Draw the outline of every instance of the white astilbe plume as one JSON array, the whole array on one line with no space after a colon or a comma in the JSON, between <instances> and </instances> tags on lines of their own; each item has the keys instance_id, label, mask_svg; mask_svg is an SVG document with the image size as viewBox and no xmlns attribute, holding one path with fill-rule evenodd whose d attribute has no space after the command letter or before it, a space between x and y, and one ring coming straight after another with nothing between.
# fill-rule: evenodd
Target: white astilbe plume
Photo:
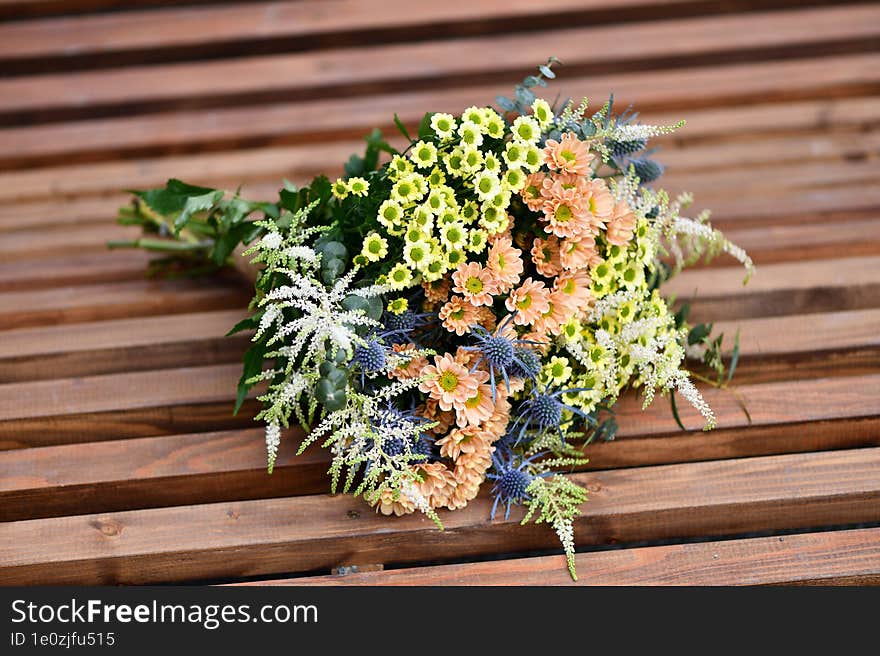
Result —
<instances>
[{"instance_id":1,"label":"white astilbe plume","mask_svg":"<svg viewBox=\"0 0 880 656\"><path fill-rule=\"evenodd\" d=\"M711 408L694 385L686 371L679 371L674 380L676 390L695 408L700 412L706 422L703 430L710 430L716 426L716 419L714 413Z\"/></svg>"},{"instance_id":2,"label":"white astilbe plume","mask_svg":"<svg viewBox=\"0 0 880 656\"><path fill-rule=\"evenodd\" d=\"M277 458L277 454L280 443L281 429L277 422L271 421L266 424L265 435L268 460L268 472L272 473Z\"/></svg>"},{"instance_id":3,"label":"white astilbe plume","mask_svg":"<svg viewBox=\"0 0 880 656\"><path fill-rule=\"evenodd\" d=\"M625 124L617 125L611 133L611 138L617 141L630 141L646 139L658 136L669 134L679 129L685 125L685 121L682 120L677 123L665 126L636 124Z\"/></svg>"}]
</instances>

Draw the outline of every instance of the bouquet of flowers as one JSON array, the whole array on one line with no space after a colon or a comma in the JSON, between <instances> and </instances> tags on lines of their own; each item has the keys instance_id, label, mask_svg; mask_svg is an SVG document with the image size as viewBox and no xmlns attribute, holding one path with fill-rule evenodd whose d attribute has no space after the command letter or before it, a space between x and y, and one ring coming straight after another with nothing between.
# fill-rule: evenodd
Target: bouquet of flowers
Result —
<instances>
[{"instance_id":1,"label":"bouquet of flowers","mask_svg":"<svg viewBox=\"0 0 880 656\"><path fill-rule=\"evenodd\" d=\"M259 384L270 474L284 430L295 422L307 431L298 452L316 444L330 451L330 488L359 495L386 516L420 511L442 527L438 509L461 509L485 487L493 498L492 515L525 504L525 519L549 523L559 536L574 577L573 522L587 493L562 473L585 462L582 448L593 439L614 439L614 403L627 388L638 388L648 406L657 392L679 394L700 411L709 430L716 420L682 364L693 353L724 376L719 343L705 326L689 327L684 311L673 313L658 286L682 267L724 251L752 269L750 258L709 225L707 213L690 219L681 214L689 201L648 186L664 171L647 150L648 139L681 127L642 125L630 111L615 116L612 100L590 113L587 101L550 103L534 94L555 76L552 59L516 87L514 98L497 97L497 109L471 106L458 115L427 113L413 138L396 115L394 119L409 146L398 152L373 131L363 157L353 156L336 182L320 176L303 188L285 182L275 203L247 201L238 195L172 180L163 189L136 192L133 204L121 210L120 221L143 225L145 237L125 244L165 252L159 263L199 271L222 266L244 254L258 267L250 315L233 329L254 331L239 387L238 405Z\"/></svg>"}]
</instances>

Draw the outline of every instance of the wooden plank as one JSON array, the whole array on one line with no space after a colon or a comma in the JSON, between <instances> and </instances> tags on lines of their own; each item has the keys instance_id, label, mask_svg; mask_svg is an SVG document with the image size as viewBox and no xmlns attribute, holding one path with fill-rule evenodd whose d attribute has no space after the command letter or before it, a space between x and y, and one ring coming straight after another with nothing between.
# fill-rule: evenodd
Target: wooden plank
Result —
<instances>
[{"instance_id":1,"label":"wooden plank","mask_svg":"<svg viewBox=\"0 0 880 656\"><path fill-rule=\"evenodd\" d=\"M411 3L400 0L365 1L361 0L300 0L296 2L252 2L205 7L189 7L132 11L13 22L0 27L0 59L9 65L23 59L58 59L66 64L84 58L104 66L131 61L124 54L134 52L149 61L227 53L240 54L244 46L264 52L274 50L273 45L298 50L314 49L342 43L348 45L405 40L435 36L440 32L451 36L496 31L513 31L527 25L535 29L548 26L608 22L612 15L616 22L634 18L665 17L724 9L693 1L645 0L624 0L616 4L613 14L604 1L562 0L549 7L522 0L501 3L496 0L452 0L442 3ZM0 18L8 1L0 2ZM739 3L744 6L774 3Z\"/></svg>"},{"instance_id":2,"label":"wooden plank","mask_svg":"<svg viewBox=\"0 0 880 656\"><path fill-rule=\"evenodd\" d=\"M406 91L443 87L461 87L463 78L484 84L483 102L495 96L492 90L519 80L524 70L545 59L548 42L570 66L573 75L589 75L594 82L565 78L558 89L563 96L596 92L603 97L612 88L622 101L639 100L639 107L651 107L651 95L669 98L673 89L680 108L685 97L688 107L723 104L730 97L758 99L764 102L782 97L797 101L805 89L835 97L845 88L849 95L863 95L877 86L876 55L861 54L769 63L729 65L732 60L754 59L771 51L784 53L786 41L793 53L822 54L823 44L858 35L875 48L877 20L862 9L847 12L831 25L811 15L809 20L792 20L783 12L778 19L759 22L739 16L643 24L637 32L630 26L577 29L496 37L394 45L359 49L129 68L116 70L32 76L0 80L0 116L5 124L27 124L48 119L70 119L146 110L223 106L269 100L312 99L353 93ZM630 85L640 74L621 75L622 70L635 71L673 63L677 66L720 64L710 72L697 69L709 83L703 83L680 70L644 73L653 83L646 84L653 92L633 99ZM753 82L744 90L728 83L728 78L740 76ZM612 65L619 70L614 83L600 75ZM503 67L487 72L486 61L503 62ZM662 85L671 75L677 83L663 90ZM847 24L857 14L862 24ZM812 65L814 77L802 75ZM771 75L774 68L789 75ZM587 56L583 43L592 43Z\"/></svg>"},{"instance_id":3,"label":"wooden plank","mask_svg":"<svg viewBox=\"0 0 880 656\"><path fill-rule=\"evenodd\" d=\"M394 519L376 515L357 500L343 495L334 497L312 496L213 504L10 522L0 525L0 584L115 584L246 576L313 570L360 562L404 563L436 558L465 558L493 552L501 540L509 552L554 548L555 535L547 526L518 526L522 510L514 509L509 520L486 521L492 501L483 495L458 512L441 514L447 530L440 532L424 517L408 516ZM592 491L583 517L576 522L575 539L579 546L876 521L880 520L880 448L817 454L803 454L597 472L572 476Z\"/></svg>"},{"instance_id":4,"label":"wooden plank","mask_svg":"<svg viewBox=\"0 0 880 656\"><path fill-rule=\"evenodd\" d=\"M356 137L375 126L394 134L389 108L393 107L405 124L416 125L427 107L439 106L442 101L447 108L455 109L455 99L441 100L449 91L415 93L422 99L421 103L401 103L392 95L385 104L354 99L339 99L337 105L352 106L353 112L334 111L327 113L312 110L328 107L329 102L277 103L237 108L219 108L208 111L183 111L167 114L127 116L28 127L0 128L0 166L7 168L26 165L117 159L122 155L138 156L272 145L286 145L347 136ZM747 135L762 136L798 133L820 130L828 134L838 131L866 131L875 124L880 113L880 98L842 98L795 103L724 107L719 109L687 110L687 126L673 137L662 139L673 144L697 143ZM670 113L643 113L644 121L661 124L675 123L682 117L681 111ZM475 102L489 102L472 90L457 110Z\"/></svg>"},{"instance_id":5,"label":"wooden plank","mask_svg":"<svg viewBox=\"0 0 880 656\"><path fill-rule=\"evenodd\" d=\"M0 0L0 18L4 19L67 14L78 14L99 11L130 12L140 16L149 14L138 10L149 7L159 8L180 5L174 0L139 0L135 3L118 0ZM746 11L752 8L769 8L793 5L800 6L812 4L812 0L801 0L797 3L790 0L730 0L722 5L700 0L621 0L616 6L615 15L629 16L631 11L641 17L662 17L720 12ZM387 5L376 0L371 3L349 0L302 0L301 4L318 8L328 6L327 13L346 12L351 13L358 29L366 29L375 22L359 6L364 5L374 14ZM562 2L561 7L572 6L595 12L600 17L607 12L607 4L601 0L584 0L578 3ZM455 9L455 14L465 14L472 20L479 17L468 14L468 3L458 0L443 4ZM228 0L187 0L186 5L212 4L217 5L234 4ZM312 19L320 26L321 15L316 12ZM339 24L331 18L324 20L328 26ZM246 15L233 14L235 19L246 19ZM403 20L398 17L388 15L386 20ZM439 20L444 14L438 13L433 20ZM553 9L545 8L543 14ZM519 3L511 2L514 7Z\"/></svg>"},{"instance_id":6,"label":"wooden plank","mask_svg":"<svg viewBox=\"0 0 880 656\"><path fill-rule=\"evenodd\" d=\"M62 252L52 257L35 256L26 257L22 255L14 260L0 263L0 292L52 287L57 286L61 280L67 285L79 285L139 280L147 277L149 261L157 255L141 250L133 249L109 251L105 249L82 253L75 251Z\"/></svg>"},{"instance_id":7,"label":"wooden plank","mask_svg":"<svg viewBox=\"0 0 880 656\"><path fill-rule=\"evenodd\" d=\"M725 334L724 351L728 357L733 347L735 335L739 330L740 348L740 361L737 369L736 384L764 382L824 377L832 373L836 376L869 374L880 371L880 309L748 319L715 323L714 334Z\"/></svg>"},{"instance_id":8,"label":"wooden plank","mask_svg":"<svg viewBox=\"0 0 880 656\"><path fill-rule=\"evenodd\" d=\"M187 366L201 366L227 362L238 362L249 341L249 333L228 337L224 336L244 315L243 310L222 310L213 312L193 313L82 323L58 326L45 326L5 331L0 342L0 383L46 380Z\"/></svg>"},{"instance_id":9,"label":"wooden plank","mask_svg":"<svg viewBox=\"0 0 880 656\"><path fill-rule=\"evenodd\" d=\"M825 224L766 225L762 227L725 230L725 235L734 243L744 248L757 265L799 260L832 259L845 252L847 256L871 256L880 254L880 219L872 218L867 220L835 221L833 227ZM726 258L717 258L712 264L727 262Z\"/></svg>"},{"instance_id":10,"label":"wooden plank","mask_svg":"<svg viewBox=\"0 0 880 656\"><path fill-rule=\"evenodd\" d=\"M880 306L880 258L873 256L824 260L788 262L764 265L745 287L742 283L744 274L740 267L721 267L685 271L665 284L662 289L666 295L676 295L679 300L700 298L691 316L693 321L719 321L737 318L863 309Z\"/></svg>"},{"instance_id":11,"label":"wooden plank","mask_svg":"<svg viewBox=\"0 0 880 656\"><path fill-rule=\"evenodd\" d=\"M0 258L5 263L38 256L48 257L76 252L95 251L106 254L108 240L123 240L137 238L141 233L139 226L126 226L115 224L103 225L65 226L61 229L20 230L4 236L0 244Z\"/></svg>"},{"instance_id":12,"label":"wooden plank","mask_svg":"<svg viewBox=\"0 0 880 656\"><path fill-rule=\"evenodd\" d=\"M880 585L880 529L873 528L624 549L576 554L579 581L573 582L568 575L563 556L551 556L355 573L339 576L321 576L265 581L238 585L348 586L353 585L407 586L414 585L444 586L449 585L552 585L557 586L582 585L649 585L724 586L747 585Z\"/></svg>"},{"instance_id":13,"label":"wooden plank","mask_svg":"<svg viewBox=\"0 0 880 656\"><path fill-rule=\"evenodd\" d=\"M292 455L302 436L297 429L285 434L273 477L265 474L265 449L261 428L200 436L176 435L122 440L94 433L86 439L107 440L89 443L87 448L74 444L0 451L0 470L8 472L5 484L0 480L0 517L8 520L209 502L322 493L328 489L326 451L314 447L301 456ZM763 393L768 399L766 406L774 406L775 413L756 414L755 423L748 427L739 408L730 405L717 407L721 430L651 435L652 421L643 421L636 427L625 417L616 441L589 445L585 451L591 462L579 469L595 470L754 456L880 446L880 419L873 393L869 392L857 403L838 386L831 388L820 383L796 384L790 394L773 387L743 386L746 402ZM835 418L816 421L798 415L795 400L800 392L810 399L823 395L825 405L831 406L843 400L849 407ZM663 421L670 411L661 404L646 413ZM877 384L876 378L853 378L846 381L854 385ZM638 401L626 399L621 406L637 412ZM786 423L794 415L794 423Z\"/></svg>"},{"instance_id":14,"label":"wooden plank","mask_svg":"<svg viewBox=\"0 0 880 656\"><path fill-rule=\"evenodd\" d=\"M0 522L53 516L115 511L231 500L254 499L326 492L329 486L327 474L328 462L323 451L313 450L295 458L296 440L285 439L281 445L273 474L266 475L266 452L262 429L252 428L242 430L156 437L92 443L86 448L78 444L0 452Z\"/></svg>"},{"instance_id":15,"label":"wooden plank","mask_svg":"<svg viewBox=\"0 0 880 656\"><path fill-rule=\"evenodd\" d=\"M58 287L44 290L4 292L0 293L0 330L28 327L161 314L169 314L246 307L251 295L243 281L236 279L224 280L217 278L212 280L156 280L87 285L80 287Z\"/></svg>"}]
</instances>

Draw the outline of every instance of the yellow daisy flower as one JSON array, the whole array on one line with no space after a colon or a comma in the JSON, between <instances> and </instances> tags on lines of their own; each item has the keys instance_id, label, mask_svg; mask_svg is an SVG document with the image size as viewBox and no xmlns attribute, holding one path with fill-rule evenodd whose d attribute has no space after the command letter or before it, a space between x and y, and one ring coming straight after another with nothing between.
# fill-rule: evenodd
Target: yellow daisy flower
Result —
<instances>
[{"instance_id":1,"label":"yellow daisy flower","mask_svg":"<svg viewBox=\"0 0 880 656\"><path fill-rule=\"evenodd\" d=\"M461 218L466 223L471 223L479 218L479 209L475 201L470 200L463 205L460 211Z\"/></svg>"},{"instance_id":2,"label":"yellow daisy flower","mask_svg":"<svg viewBox=\"0 0 880 656\"><path fill-rule=\"evenodd\" d=\"M428 168L433 167L437 160L438 153L437 148L433 143L424 141L418 141L410 151L409 156L417 168Z\"/></svg>"},{"instance_id":3,"label":"yellow daisy flower","mask_svg":"<svg viewBox=\"0 0 880 656\"><path fill-rule=\"evenodd\" d=\"M443 171L436 165L428 175L427 180L430 188L436 188L444 185L446 181L446 177Z\"/></svg>"},{"instance_id":4,"label":"yellow daisy flower","mask_svg":"<svg viewBox=\"0 0 880 656\"><path fill-rule=\"evenodd\" d=\"M538 97L531 105L533 116L542 130L546 128L550 124L554 117L551 107L547 101Z\"/></svg>"},{"instance_id":5,"label":"yellow daisy flower","mask_svg":"<svg viewBox=\"0 0 880 656\"><path fill-rule=\"evenodd\" d=\"M391 187L390 198L402 204L405 204L419 200L423 194L420 185L413 175L408 175L398 179Z\"/></svg>"},{"instance_id":6,"label":"yellow daisy flower","mask_svg":"<svg viewBox=\"0 0 880 656\"><path fill-rule=\"evenodd\" d=\"M475 106L465 109L461 116L462 122L469 122L481 127L484 120L484 110Z\"/></svg>"},{"instance_id":7,"label":"yellow daisy flower","mask_svg":"<svg viewBox=\"0 0 880 656\"><path fill-rule=\"evenodd\" d=\"M431 253L431 245L425 241L418 241L420 242L408 243L404 246L403 253L403 257L406 263L412 268L421 270L427 267L428 263L433 260Z\"/></svg>"},{"instance_id":8,"label":"yellow daisy flower","mask_svg":"<svg viewBox=\"0 0 880 656\"><path fill-rule=\"evenodd\" d=\"M441 226L439 230L440 242L450 250L459 249L463 248L467 243L468 235L468 231L462 223L457 222L454 222Z\"/></svg>"},{"instance_id":9,"label":"yellow daisy flower","mask_svg":"<svg viewBox=\"0 0 880 656\"><path fill-rule=\"evenodd\" d=\"M413 273L404 263L398 263L387 273L387 283L392 289L401 290L411 285L413 281Z\"/></svg>"},{"instance_id":10,"label":"yellow daisy flower","mask_svg":"<svg viewBox=\"0 0 880 656\"><path fill-rule=\"evenodd\" d=\"M488 233L484 230L477 228L472 228L468 234L468 242L466 248L469 251L475 253L479 253L486 249L488 237Z\"/></svg>"},{"instance_id":11,"label":"yellow daisy flower","mask_svg":"<svg viewBox=\"0 0 880 656\"><path fill-rule=\"evenodd\" d=\"M369 185L368 181L361 177L352 177L347 181L349 190L351 194L363 197L366 196L369 190Z\"/></svg>"},{"instance_id":12,"label":"yellow daisy flower","mask_svg":"<svg viewBox=\"0 0 880 656\"><path fill-rule=\"evenodd\" d=\"M497 156L494 153L490 152L485 154L484 159L484 168L500 176L501 168L501 162Z\"/></svg>"},{"instance_id":13,"label":"yellow daisy flower","mask_svg":"<svg viewBox=\"0 0 880 656\"><path fill-rule=\"evenodd\" d=\"M451 138L455 132L457 125L455 118L451 114L441 113L436 113L432 115L430 123L432 130L442 139L446 140Z\"/></svg>"},{"instance_id":14,"label":"yellow daisy flower","mask_svg":"<svg viewBox=\"0 0 880 656\"><path fill-rule=\"evenodd\" d=\"M403 209L400 204L392 200L386 200L379 206L377 218L378 222L385 227L389 234L396 235L402 234L404 230L403 221Z\"/></svg>"},{"instance_id":15,"label":"yellow daisy flower","mask_svg":"<svg viewBox=\"0 0 880 656\"><path fill-rule=\"evenodd\" d=\"M457 249L446 251L445 258L447 269L457 269L459 265L466 262L466 255L464 251L465 250Z\"/></svg>"},{"instance_id":16,"label":"yellow daisy flower","mask_svg":"<svg viewBox=\"0 0 880 656\"><path fill-rule=\"evenodd\" d=\"M484 115L483 128L486 135L494 139L501 139L504 135L505 127L505 123L502 117L495 111L487 108L487 109Z\"/></svg>"},{"instance_id":17,"label":"yellow daisy flower","mask_svg":"<svg viewBox=\"0 0 880 656\"><path fill-rule=\"evenodd\" d=\"M394 155L391 160L388 170L391 175L392 179L396 179L402 176L413 172L414 168L412 163L400 155Z\"/></svg>"},{"instance_id":18,"label":"yellow daisy flower","mask_svg":"<svg viewBox=\"0 0 880 656\"><path fill-rule=\"evenodd\" d=\"M475 172L481 169L483 162L483 154L477 147L470 147L464 151L463 162L463 168L465 173L470 174Z\"/></svg>"},{"instance_id":19,"label":"yellow daisy flower","mask_svg":"<svg viewBox=\"0 0 880 656\"><path fill-rule=\"evenodd\" d=\"M435 215L439 215L446 207L446 194L444 190L440 189L432 189L429 193L425 204Z\"/></svg>"},{"instance_id":20,"label":"yellow daisy flower","mask_svg":"<svg viewBox=\"0 0 880 656\"><path fill-rule=\"evenodd\" d=\"M465 121L458 127L458 133L461 139L461 144L463 148L472 147L477 148L483 144L483 135L480 125L477 124L470 121Z\"/></svg>"},{"instance_id":21,"label":"yellow daisy flower","mask_svg":"<svg viewBox=\"0 0 880 656\"><path fill-rule=\"evenodd\" d=\"M443 162L449 174L454 177L460 177L465 173L464 158L464 152L461 148L457 147L443 157Z\"/></svg>"},{"instance_id":22,"label":"yellow daisy flower","mask_svg":"<svg viewBox=\"0 0 880 656\"><path fill-rule=\"evenodd\" d=\"M530 172L535 172L539 170L543 164L544 160L544 152L532 143L525 151L522 164L523 167Z\"/></svg>"},{"instance_id":23,"label":"yellow daisy flower","mask_svg":"<svg viewBox=\"0 0 880 656\"><path fill-rule=\"evenodd\" d=\"M381 260L388 254L388 244L387 240L376 232L371 232L365 237L361 253L368 261L375 262Z\"/></svg>"},{"instance_id":24,"label":"yellow daisy flower","mask_svg":"<svg viewBox=\"0 0 880 656\"><path fill-rule=\"evenodd\" d=\"M525 164L525 160L528 150L528 148L515 141L511 141L506 144L505 150L503 157L509 168L516 168L521 167Z\"/></svg>"},{"instance_id":25,"label":"yellow daisy flower","mask_svg":"<svg viewBox=\"0 0 880 656\"><path fill-rule=\"evenodd\" d=\"M386 307L387 311L392 314L399 315L406 311L408 308L408 299L400 297L390 301Z\"/></svg>"},{"instance_id":26,"label":"yellow daisy flower","mask_svg":"<svg viewBox=\"0 0 880 656\"><path fill-rule=\"evenodd\" d=\"M443 226L458 221L462 221L461 213L453 207L447 206L440 213L437 218L437 226Z\"/></svg>"},{"instance_id":27,"label":"yellow daisy flower","mask_svg":"<svg viewBox=\"0 0 880 656\"><path fill-rule=\"evenodd\" d=\"M350 191L348 185L346 181L340 178L335 181L332 186L331 189L333 196L341 200L345 198L349 195Z\"/></svg>"},{"instance_id":28,"label":"yellow daisy flower","mask_svg":"<svg viewBox=\"0 0 880 656\"><path fill-rule=\"evenodd\" d=\"M519 116L514 121L511 127L511 130L514 140L526 144L533 144L537 142L541 135L541 129L536 119L529 116Z\"/></svg>"},{"instance_id":29,"label":"yellow daisy flower","mask_svg":"<svg viewBox=\"0 0 880 656\"><path fill-rule=\"evenodd\" d=\"M412 221L407 228L404 234L404 241L407 243L416 243L426 241L429 237L428 233L422 229L422 227L417 222Z\"/></svg>"},{"instance_id":30,"label":"yellow daisy flower","mask_svg":"<svg viewBox=\"0 0 880 656\"><path fill-rule=\"evenodd\" d=\"M475 192L478 198L483 201L488 201L498 194L501 190L501 183L497 175L493 172L484 168L474 177L473 184Z\"/></svg>"},{"instance_id":31,"label":"yellow daisy flower","mask_svg":"<svg viewBox=\"0 0 880 656\"><path fill-rule=\"evenodd\" d=\"M505 189L512 192L518 192L523 186L525 184L526 176L521 169L517 168L506 169L501 179L502 187Z\"/></svg>"}]
</instances>

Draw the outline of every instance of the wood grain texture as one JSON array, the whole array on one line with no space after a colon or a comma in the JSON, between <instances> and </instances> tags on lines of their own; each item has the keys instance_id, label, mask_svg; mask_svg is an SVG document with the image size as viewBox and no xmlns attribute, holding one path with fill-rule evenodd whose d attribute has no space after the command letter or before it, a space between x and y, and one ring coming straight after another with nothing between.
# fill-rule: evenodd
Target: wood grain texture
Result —
<instances>
[{"instance_id":1,"label":"wood grain texture","mask_svg":"<svg viewBox=\"0 0 880 656\"><path fill-rule=\"evenodd\" d=\"M427 519L413 515L392 519L376 515L349 497L310 496L10 522L0 525L0 583L140 583L187 579L259 575L277 571L306 571L352 563L411 562L444 554L466 557L492 552L501 539L509 552L550 547L557 538L546 526L519 526L520 511L513 511L509 520L487 521L490 500L483 496L456 513L441 513L447 530L441 532ZM574 530L578 546L813 526L880 520L880 449L861 449L827 454L804 454L619 470L574 475L574 479L588 487L592 496Z\"/></svg>"},{"instance_id":2,"label":"wood grain texture","mask_svg":"<svg viewBox=\"0 0 880 656\"><path fill-rule=\"evenodd\" d=\"M257 577L314 584L413 583L568 584L551 530L488 518L487 496L444 518L448 531L439 534L424 517L379 518L359 500L325 496L327 454L317 447L294 459L300 432L286 432L274 475L265 474L265 446L252 397L237 418L230 415L247 336L222 336L242 313L251 287L239 279L157 281L143 278L146 254L106 250L103 242L132 232L112 224L127 189L161 185L169 175L274 199L282 177L301 183L319 171L334 175L375 125L397 140L393 113L413 128L426 110L457 112L503 93L549 53L567 62L548 93L602 102L613 90L618 110L633 101L647 123L689 122L685 129L657 140L669 192L693 191L695 212L710 207L713 223L752 253L759 270L747 288L729 257L689 270L664 288L684 300L697 293L691 320L716 322L728 355L737 330L742 344L738 373L730 390L704 390L719 419L718 430L701 432L702 418L679 402L687 431L679 430L663 397L644 413L639 399L628 395L617 405L619 436L585 447L590 461L573 476L593 491L576 532L581 583L683 584L880 583L880 529L820 530L880 521L880 140L880 11L876 3L778 0L620 0L562 0L552 6L520 0L404 4L403 0L190 1L183 7L166 0L0 0L0 311L0 582L152 583ZM293 578L343 565L385 563L386 571L346 578ZM796 531L802 534L736 540L756 531Z\"/></svg>"},{"instance_id":3,"label":"wood grain texture","mask_svg":"<svg viewBox=\"0 0 880 656\"><path fill-rule=\"evenodd\" d=\"M623 549L577 554L576 561L579 579L576 584L567 574L562 556L553 556L347 574L343 576L321 576L259 582L255 585L338 586L355 585L404 586L488 585L492 586L535 585L569 586L573 585L632 586L652 585L719 586L763 585L880 585L880 529L862 529L650 547Z\"/></svg>"},{"instance_id":4,"label":"wood grain texture","mask_svg":"<svg viewBox=\"0 0 880 656\"><path fill-rule=\"evenodd\" d=\"M35 291L0 292L0 330L150 315L226 309L233 307L245 307L250 297L243 280L224 281L216 278L213 282L186 280L162 280L140 281L67 287L61 286Z\"/></svg>"},{"instance_id":5,"label":"wood grain texture","mask_svg":"<svg viewBox=\"0 0 880 656\"><path fill-rule=\"evenodd\" d=\"M0 342L0 383L75 377L227 362L238 362L249 339L248 333L230 337L224 336L244 315L238 309L221 311L79 323L57 326L45 326L5 331Z\"/></svg>"}]
</instances>

